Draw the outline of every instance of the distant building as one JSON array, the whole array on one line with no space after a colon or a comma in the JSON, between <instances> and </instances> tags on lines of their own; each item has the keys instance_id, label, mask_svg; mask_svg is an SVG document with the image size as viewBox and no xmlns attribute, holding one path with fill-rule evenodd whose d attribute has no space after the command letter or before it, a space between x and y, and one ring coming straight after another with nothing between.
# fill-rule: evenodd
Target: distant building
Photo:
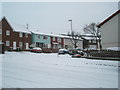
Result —
<instances>
[{"instance_id":1,"label":"distant building","mask_svg":"<svg viewBox=\"0 0 120 90\"><path fill-rule=\"evenodd\" d=\"M83 49L89 48L90 49L97 49L98 47L98 38L97 38L91 34L82 34L83 44Z\"/></svg>"},{"instance_id":2,"label":"distant building","mask_svg":"<svg viewBox=\"0 0 120 90\"><path fill-rule=\"evenodd\" d=\"M28 29L24 26L16 24L14 24L9 21L8 21L4 16L0 22L3 24L0 26L0 35L2 35L2 41L1 39L2 42L5 46L5 50L15 50L19 49L24 50L28 50L31 44L31 34Z\"/></svg>"},{"instance_id":3,"label":"distant building","mask_svg":"<svg viewBox=\"0 0 120 90\"><path fill-rule=\"evenodd\" d=\"M61 36L60 35L48 34L37 32L32 31L32 46L34 47L47 48L58 48L56 49L61 48L65 47L64 46L64 38Z\"/></svg>"},{"instance_id":4,"label":"distant building","mask_svg":"<svg viewBox=\"0 0 120 90\"><path fill-rule=\"evenodd\" d=\"M64 48L64 37L60 35L55 35L51 34L50 37L51 35L51 48Z\"/></svg>"},{"instance_id":5,"label":"distant building","mask_svg":"<svg viewBox=\"0 0 120 90\"><path fill-rule=\"evenodd\" d=\"M102 45L102 49L105 49L111 47L120 47L120 41L119 37L120 31L119 32L120 28L120 10L117 11L102 22L97 26L101 31L101 37Z\"/></svg>"},{"instance_id":6,"label":"distant building","mask_svg":"<svg viewBox=\"0 0 120 90\"><path fill-rule=\"evenodd\" d=\"M45 48L51 48L51 37L49 35L40 33L38 32L33 32L32 30L32 47L36 47Z\"/></svg>"},{"instance_id":7,"label":"distant building","mask_svg":"<svg viewBox=\"0 0 120 90\"><path fill-rule=\"evenodd\" d=\"M64 39L64 46L66 49L70 48L74 48L74 46L71 40L73 39L68 36L65 36ZM83 40L81 39L79 39L77 43L77 48L79 48L83 49Z\"/></svg>"}]
</instances>

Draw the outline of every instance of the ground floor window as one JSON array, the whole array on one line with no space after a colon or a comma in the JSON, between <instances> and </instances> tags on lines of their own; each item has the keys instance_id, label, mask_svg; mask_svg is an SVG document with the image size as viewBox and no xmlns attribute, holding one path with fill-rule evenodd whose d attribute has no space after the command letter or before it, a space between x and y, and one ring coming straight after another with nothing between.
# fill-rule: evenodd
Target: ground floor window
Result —
<instances>
[{"instance_id":1,"label":"ground floor window","mask_svg":"<svg viewBox=\"0 0 120 90\"><path fill-rule=\"evenodd\" d=\"M10 41L6 41L6 46L10 46Z\"/></svg>"},{"instance_id":2,"label":"ground floor window","mask_svg":"<svg viewBox=\"0 0 120 90\"><path fill-rule=\"evenodd\" d=\"M34 46L42 48L44 47L44 43L36 42L36 45Z\"/></svg>"},{"instance_id":3,"label":"ground floor window","mask_svg":"<svg viewBox=\"0 0 120 90\"><path fill-rule=\"evenodd\" d=\"M51 44L48 44L48 48L51 48Z\"/></svg>"},{"instance_id":4,"label":"ground floor window","mask_svg":"<svg viewBox=\"0 0 120 90\"><path fill-rule=\"evenodd\" d=\"M53 44L53 48L58 48L58 44Z\"/></svg>"},{"instance_id":5,"label":"ground floor window","mask_svg":"<svg viewBox=\"0 0 120 90\"><path fill-rule=\"evenodd\" d=\"M19 46L21 50L22 49L23 43L21 42L19 42Z\"/></svg>"},{"instance_id":6,"label":"ground floor window","mask_svg":"<svg viewBox=\"0 0 120 90\"><path fill-rule=\"evenodd\" d=\"M62 45L60 44L59 43L58 48L62 48Z\"/></svg>"},{"instance_id":7,"label":"ground floor window","mask_svg":"<svg viewBox=\"0 0 120 90\"><path fill-rule=\"evenodd\" d=\"M44 48L48 48L48 44L44 44Z\"/></svg>"}]
</instances>

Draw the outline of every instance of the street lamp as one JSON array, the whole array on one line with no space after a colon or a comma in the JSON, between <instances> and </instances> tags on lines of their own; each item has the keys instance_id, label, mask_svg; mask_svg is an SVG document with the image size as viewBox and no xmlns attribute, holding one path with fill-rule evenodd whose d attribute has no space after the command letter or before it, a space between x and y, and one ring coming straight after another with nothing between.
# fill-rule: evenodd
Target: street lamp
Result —
<instances>
[{"instance_id":1,"label":"street lamp","mask_svg":"<svg viewBox=\"0 0 120 90\"><path fill-rule=\"evenodd\" d=\"M71 36L72 34L72 19L67 21L71 22Z\"/></svg>"}]
</instances>

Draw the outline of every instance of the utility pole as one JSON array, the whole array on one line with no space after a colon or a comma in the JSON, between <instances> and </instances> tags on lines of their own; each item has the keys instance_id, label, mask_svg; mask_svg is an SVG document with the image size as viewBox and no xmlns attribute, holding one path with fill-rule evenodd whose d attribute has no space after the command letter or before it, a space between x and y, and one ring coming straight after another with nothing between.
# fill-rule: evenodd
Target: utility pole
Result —
<instances>
[{"instance_id":1,"label":"utility pole","mask_svg":"<svg viewBox=\"0 0 120 90\"><path fill-rule=\"evenodd\" d=\"M72 34L72 19L67 21L71 22L71 36Z\"/></svg>"}]
</instances>

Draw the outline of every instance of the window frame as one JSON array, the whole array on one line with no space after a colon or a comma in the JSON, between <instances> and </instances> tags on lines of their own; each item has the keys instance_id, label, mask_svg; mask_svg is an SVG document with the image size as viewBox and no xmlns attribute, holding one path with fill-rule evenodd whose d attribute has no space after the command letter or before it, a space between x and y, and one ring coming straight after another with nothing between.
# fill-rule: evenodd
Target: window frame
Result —
<instances>
[{"instance_id":1,"label":"window frame","mask_svg":"<svg viewBox=\"0 0 120 90\"><path fill-rule=\"evenodd\" d=\"M10 36L10 31L8 30L6 30L6 36Z\"/></svg>"},{"instance_id":2,"label":"window frame","mask_svg":"<svg viewBox=\"0 0 120 90\"><path fill-rule=\"evenodd\" d=\"M40 39L40 35L38 35L39 40Z\"/></svg>"},{"instance_id":3,"label":"window frame","mask_svg":"<svg viewBox=\"0 0 120 90\"><path fill-rule=\"evenodd\" d=\"M19 37L23 37L23 33L21 32L19 32Z\"/></svg>"},{"instance_id":4,"label":"window frame","mask_svg":"<svg viewBox=\"0 0 120 90\"><path fill-rule=\"evenodd\" d=\"M0 29L0 34L2 34L2 29Z\"/></svg>"},{"instance_id":5,"label":"window frame","mask_svg":"<svg viewBox=\"0 0 120 90\"><path fill-rule=\"evenodd\" d=\"M43 39L47 39L46 40L49 38L45 35L44 34Z\"/></svg>"},{"instance_id":6,"label":"window frame","mask_svg":"<svg viewBox=\"0 0 120 90\"><path fill-rule=\"evenodd\" d=\"M57 38L58 42L59 42L63 41L61 39L63 38Z\"/></svg>"},{"instance_id":7,"label":"window frame","mask_svg":"<svg viewBox=\"0 0 120 90\"><path fill-rule=\"evenodd\" d=\"M23 42L19 42L19 47L22 47L23 46Z\"/></svg>"},{"instance_id":8,"label":"window frame","mask_svg":"<svg viewBox=\"0 0 120 90\"><path fill-rule=\"evenodd\" d=\"M10 46L10 41L6 41L6 46Z\"/></svg>"},{"instance_id":9,"label":"window frame","mask_svg":"<svg viewBox=\"0 0 120 90\"><path fill-rule=\"evenodd\" d=\"M53 37L53 41L56 41L56 37Z\"/></svg>"},{"instance_id":10,"label":"window frame","mask_svg":"<svg viewBox=\"0 0 120 90\"><path fill-rule=\"evenodd\" d=\"M28 36L28 33L25 33L25 37L28 38L29 34Z\"/></svg>"}]
</instances>

